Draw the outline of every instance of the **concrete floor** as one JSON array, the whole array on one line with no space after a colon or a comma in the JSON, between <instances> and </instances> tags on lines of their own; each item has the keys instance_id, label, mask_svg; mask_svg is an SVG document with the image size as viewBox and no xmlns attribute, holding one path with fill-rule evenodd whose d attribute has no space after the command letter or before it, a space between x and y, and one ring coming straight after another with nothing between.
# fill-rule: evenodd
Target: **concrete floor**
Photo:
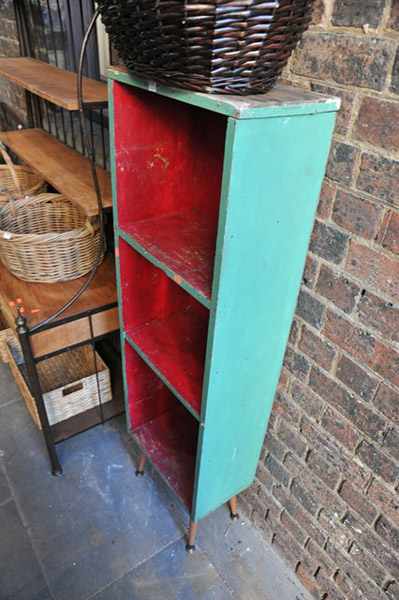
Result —
<instances>
[{"instance_id":1,"label":"concrete floor","mask_svg":"<svg viewBox=\"0 0 399 600\"><path fill-rule=\"evenodd\" d=\"M244 519L232 524L226 508L220 509L201 523L196 554L186 555L183 537L188 518L156 476L150 472L143 478L134 476L134 466L122 419L116 419L67 441L58 447L65 474L60 478L51 477L41 436L32 422L7 367L0 364L0 600L243 600L308 600L309 596L298 584L284 563Z\"/></svg>"}]
</instances>

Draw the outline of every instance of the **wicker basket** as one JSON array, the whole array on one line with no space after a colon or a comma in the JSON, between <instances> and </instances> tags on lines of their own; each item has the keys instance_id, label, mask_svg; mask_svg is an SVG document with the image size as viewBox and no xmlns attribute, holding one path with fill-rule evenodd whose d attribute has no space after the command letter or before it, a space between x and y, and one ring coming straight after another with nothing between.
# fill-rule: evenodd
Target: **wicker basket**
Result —
<instances>
[{"instance_id":1,"label":"wicker basket","mask_svg":"<svg viewBox=\"0 0 399 600\"><path fill-rule=\"evenodd\" d=\"M238 94L262 93L271 88L280 74L302 34L310 23L313 0L208 0L204 1L188 0L99 0L103 23L111 37L114 46L127 67L140 76L171 85L207 92Z\"/></svg>"},{"instance_id":2,"label":"wicker basket","mask_svg":"<svg viewBox=\"0 0 399 600\"><path fill-rule=\"evenodd\" d=\"M12 161L3 144L0 143L0 152L6 164L0 166L0 208L6 204L11 199L37 194L45 190L46 184L43 178L37 173L24 166L15 166Z\"/></svg>"},{"instance_id":3,"label":"wicker basket","mask_svg":"<svg viewBox=\"0 0 399 600\"><path fill-rule=\"evenodd\" d=\"M83 276L91 270L97 259L100 251L104 255L102 238L99 228L94 228L85 215L70 201L58 194L42 194L35 197L29 197L10 202L0 210L0 259L13 275L25 281L38 282L53 282L68 281Z\"/></svg>"},{"instance_id":4,"label":"wicker basket","mask_svg":"<svg viewBox=\"0 0 399 600\"><path fill-rule=\"evenodd\" d=\"M83 347L66 352L38 363L38 372L43 394L44 401L50 425L55 424L98 406L107 402L112 401L112 394L109 370L99 355L96 352L96 360L101 399L98 394L96 371L92 348L87 346ZM40 421L35 402L23 375L23 364L20 357L18 340L15 340L7 345L9 365L23 397L29 412L37 426L41 428Z\"/></svg>"}]
</instances>

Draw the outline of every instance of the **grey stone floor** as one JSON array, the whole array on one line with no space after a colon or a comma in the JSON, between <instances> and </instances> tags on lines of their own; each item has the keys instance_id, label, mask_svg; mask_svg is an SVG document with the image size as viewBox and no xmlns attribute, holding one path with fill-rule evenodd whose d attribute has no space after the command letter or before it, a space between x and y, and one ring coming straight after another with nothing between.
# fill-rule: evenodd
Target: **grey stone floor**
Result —
<instances>
[{"instance_id":1,"label":"grey stone floor","mask_svg":"<svg viewBox=\"0 0 399 600\"><path fill-rule=\"evenodd\" d=\"M183 537L188 518L156 476L150 472L143 478L136 478L128 441L121 418L77 436L58 446L65 473L62 478L54 478L50 474L41 436L32 422L7 367L0 364L0 600L242 600L306 600L310 597L298 585L283 562L248 523L242 520L232 524L224 507L201 523L196 554L186 555Z\"/></svg>"}]
</instances>

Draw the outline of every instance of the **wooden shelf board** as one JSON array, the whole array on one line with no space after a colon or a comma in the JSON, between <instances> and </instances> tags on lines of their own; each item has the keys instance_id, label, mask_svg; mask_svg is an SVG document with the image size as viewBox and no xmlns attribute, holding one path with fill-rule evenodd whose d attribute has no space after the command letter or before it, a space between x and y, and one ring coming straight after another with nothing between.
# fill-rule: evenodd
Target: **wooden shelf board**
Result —
<instances>
[{"instance_id":1,"label":"wooden shelf board","mask_svg":"<svg viewBox=\"0 0 399 600\"><path fill-rule=\"evenodd\" d=\"M187 508L191 509L194 484L196 449L198 430L196 422L192 418L179 404L174 409L161 415L132 431L142 450L148 457L161 476Z\"/></svg>"},{"instance_id":2,"label":"wooden shelf board","mask_svg":"<svg viewBox=\"0 0 399 600\"><path fill-rule=\"evenodd\" d=\"M190 311L186 310L170 316L165 320L155 319L140 327L133 328L127 332L127 339L145 361L162 379L197 419L200 419L203 375L207 334L207 324L193 317Z\"/></svg>"},{"instance_id":3,"label":"wooden shelf board","mask_svg":"<svg viewBox=\"0 0 399 600\"><path fill-rule=\"evenodd\" d=\"M42 61L27 57L19 57L15 58L0 58L0 76L22 87L32 93L54 104L71 111L79 110L76 87L77 75ZM103 104L107 102L107 84L84 77L83 82L84 103L89 104Z\"/></svg>"},{"instance_id":4,"label":"wooden shelf board","mask_svg":"<svg viewBox=\"0 0 399 600\"><path fill-rule=\"evenodd\" d=\"M32 339L32 345L36 356L41 356L84 341L90 337L90 326L86 314L91 311L96 311L92 318L94 333L98 336L118 329L117 308L109 308L111 304L117 303L117 295L115 277L115 270L113 257L107 256L98 270L93 282L77 302L58 318L54 323L54 328L35 334ZM68 282L46 284L25 282L13 276L0 262L0 307L9 327L15 328L15 312L9 303L21 299L30 328L55 313L82 286L83 278ZM63 322L66 318L77 317L82 317L68 323Z\"/></svg>"},{"instance_id":5,"label":"wooden shelf board","mask_svg":"<svg viewBox=\"0 0 399 600\"><path fill-rule=\"evenodd\" d=\"M89 217L98 214L97 200L92 180L90 161L43 130L37 129L27 129L19 131L0 132L0 140L5 144L26 163L41 174L45 180L49 183L59 192L78 205ZM102 197L103 207L108 208L112 206L112 196L110 175L103 169L97 166L97 171Z\"/></svg>"},{"instance_id":6,"label":"wooden shelf board","mask_svg":"<svg viewBox=\"0 0 399 600\"><path fill-rule=\"evenodd\" d=\"M207 220L194 212L162 216L162 217L143 220L126 226L121 231L123 238L144 256L163 269L166 274L208 308L210 304L213 270L216 237L216 233Z\"/></svg>"}]
</instances>

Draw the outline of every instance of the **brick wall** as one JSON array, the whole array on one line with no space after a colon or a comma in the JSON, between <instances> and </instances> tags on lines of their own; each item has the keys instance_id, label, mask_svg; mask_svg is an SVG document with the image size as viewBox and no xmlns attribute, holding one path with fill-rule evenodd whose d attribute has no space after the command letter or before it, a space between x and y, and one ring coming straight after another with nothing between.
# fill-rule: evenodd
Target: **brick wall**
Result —
<instances>
[{"instance_id":1,"label":"brick wall","mask_svg":"<svg viewBox=\"0 0 399 600\"><path fill-rule=\"evenodd\" d=\"M12 129L16 128L19 123L26 124L26 109L25 94L21 89L1 78L0 79L0 130ZM13 0L0 0L0 57L11 57L20 55L20 51L13 3Z\"/></svg>"},{"instance_id":2,"label":"brick wall","mask_svg":"<svg viewBox=\"0 0 399 600\"><path fill-rule=\"evenodd\" d=\"M338 121L289 344L255 485L242 498L243 507L268 539L280 551L315 598L338 600L399 600L399 170L399 0L319 0L315 2L314 23L291 60L284 77L304 87L340 96L343 104Z\"/></svg>"}]
</instances>

